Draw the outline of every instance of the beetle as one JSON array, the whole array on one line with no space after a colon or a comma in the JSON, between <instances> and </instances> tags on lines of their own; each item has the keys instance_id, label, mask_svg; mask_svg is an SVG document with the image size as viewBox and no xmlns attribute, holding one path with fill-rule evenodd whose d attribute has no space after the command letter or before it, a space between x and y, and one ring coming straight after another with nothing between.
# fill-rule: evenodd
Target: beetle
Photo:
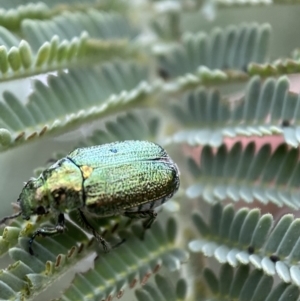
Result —
<instances>
[{"instance_id":1,"label":"beetle","mask_svg":"<svg viewBox=\"0 0 300 301\"><path fill-rule=\"evenodd\" d=\"M150 228L157 215L154 208L162 204L173 196L180 186L179 171L177 166L162 147L152 142L130 140L89 147L76 149L43 171L38 178L32 178L25 185L17 201L20 208L18 213L3 218L0 222L1 224L8 220L19 216L28 221L32 215L43 215L49 213L56 216L57 222L56 226L37 229L32 235L29 241L29 253L33 255L32 245L36 236L50 236L64 232L64 215L74 210L78 210L82 224L91 231L96 240L102 244L104 251L108 252L110 248L106 241L87 220L86 215L91 216L104 217L118 215L122 215L132 218L145 218L144 230Z\"/></svg>"}]
</instances>

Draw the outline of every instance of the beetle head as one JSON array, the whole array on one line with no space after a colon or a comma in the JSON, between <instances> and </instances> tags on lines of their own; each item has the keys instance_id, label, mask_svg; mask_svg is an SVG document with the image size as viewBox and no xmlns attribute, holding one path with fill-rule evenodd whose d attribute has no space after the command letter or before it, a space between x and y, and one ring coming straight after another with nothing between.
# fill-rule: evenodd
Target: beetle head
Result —
<instances>
[{"instance_id":1,"label":"beetle head","mask_svg":"<svg viewBox=\"0 0 300 301\"><path fill-rule=\"evenodd\" d=\"M19 197L18 201L20 205L21 210L22 218L26 220L29 220L31 215L35 215L35 214L39 215L46 214L47 212L47 204L43 204L45 203L45 198L41 196L37 193L37 190L43 186L43 181L42 177L40 177L36 179L34 178L29 180L24 187Z\"/></svg>"}]
</instances>

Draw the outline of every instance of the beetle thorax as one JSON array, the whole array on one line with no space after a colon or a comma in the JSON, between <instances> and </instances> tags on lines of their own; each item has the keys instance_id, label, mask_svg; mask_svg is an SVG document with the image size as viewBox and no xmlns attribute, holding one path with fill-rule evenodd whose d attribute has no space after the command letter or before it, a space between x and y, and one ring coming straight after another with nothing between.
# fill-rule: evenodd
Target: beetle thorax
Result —
<instances>
[{"instance_id":1,"label":"beetle thorax","mask_svg":"<svg viewBox=\"0 0 300 301\"><path fill-rule=\"evenodd\" d=\"M82 174L80 168L67 158L65 158L60 160L45 171L41 175L44 180L44 185L37 190L36 197L41 200L47 195L48 201L51 209L55 211L64 212L68 212L77 208L81 208L84 204L82 186L83 181Z\"/></svg>"},{"instance_id":2,"label":"beetle thorax","mask_svg":"<svg viewBox=\"0 0 300 301\"><path fill-rule=\"evenodd\" d=\"M47 212L49 207L49 200L42 194L41 193L39 197L37 197L37 191L42 188L43 188L44 185L42 177L38 177L40 178L29 180L24 187L19 197L18 202L19 202L22 213L22 217L27 220L29 219L31 215L39 214L43 214Z\"/></svg>"}]
</instances>

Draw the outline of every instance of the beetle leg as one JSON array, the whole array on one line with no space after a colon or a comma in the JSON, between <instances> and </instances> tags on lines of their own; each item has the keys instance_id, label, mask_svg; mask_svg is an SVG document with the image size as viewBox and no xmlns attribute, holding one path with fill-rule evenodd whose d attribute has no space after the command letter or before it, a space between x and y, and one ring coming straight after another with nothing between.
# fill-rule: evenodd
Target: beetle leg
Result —
<instances>
[{"instance_id":1,"label":"beetle leg","mask_svg":"<svg viewBox=\"0 0 300 301\"><path fill-rule=\"evenodd\" d=\"M142 239L144 239L145 231L150 228L151 228L152 225L157 216L157 215L156 211L152 210L148 210L146 211L129 212L125 212L124 215L132 219L135 218L148 218L144 221L143 226L144 230L142 234Z\"/></svg>"},{"instance_id":2,"label":"beetle leg","mask_svg":"<svg viewBox=\"0 0 300 301\"><path fill-rule=\"evenodd\" d=\"M88 221L84 214L83 213L80 209L78 209L80 216L81 220L83 224L86 228L87 229L91 231L93 235L96 239L96 240L102 244L105 253L109 252L110 248L109 244L106 241L94 228Z\"/></svg>"},{"instance_id":3,"label":"beetle leg","mask_svg":"<svg viewBox=\"0 0 300 301\"><path fill-rule=\"evenodd\" d=\"M20 212L14 214L10 216L7 216L1 219L0 221L0 225L4 223L9 219L13 219L21 215L22 214L21 210Z\"/></svg>"},{"instance_id":4,"label":"beetle leg","mask_svg":"<svg viewBox=\"0 0 300 301\"><path fill-rule=\"evenodd\" d=\"M31 255L35 255L34 254L32 247L32 244L35 238L40 235L45 237L46 236L50 236L64 232L64 214L62 213L61 212L58 216L58 222L56 226L54 227L49 227L41 228L34 232L29 241L29 252Z\"/></svg>"}]
</instances>

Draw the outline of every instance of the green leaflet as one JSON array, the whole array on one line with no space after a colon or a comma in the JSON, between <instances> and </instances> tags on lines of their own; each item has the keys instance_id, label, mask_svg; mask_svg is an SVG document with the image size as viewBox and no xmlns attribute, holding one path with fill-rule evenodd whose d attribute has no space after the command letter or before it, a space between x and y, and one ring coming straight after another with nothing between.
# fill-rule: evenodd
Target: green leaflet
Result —
<instances>
[{"instance_id":1,"label":"green leaflet","mask_svg":"<svg viewBox=\"0 0 300 301\"><path fill-rule=\"evenodd\" d=\"M155 275L155 283L149 284L144 285L143 288L136 290L135 293L138 301L154 301L159 300L163 298L170 301L177 301L186 300L187 290L187 282L183 279L178 280L176 284L176 288L174 288L169 279L159 274Z\"/></svg>"},{"instance_id":2,"label":"green leaflet","mask_svg":"<svg viewBox=\"0 0 300 301\"><path fill-rule=\"evenodd\" d=\"M290 214L284 215L273 228L273 218L271 214L267 214L261 215L259 209L252 209L242 208L235 212L232 205L228 205L223 208L218 204L211 207L211 215L209 225L205 222L199 213L195 212L192 216L194 223L202 237L201 239L195 239L189 243L189 247L192 252L202 252L205 256L214 257L221 263L227 263L236 268L240 264L248 265L252 264L256 269L261 270L267 275L272 276L276 274L286 283L292 283L299 287L300 285L300 280L297 263L299 260L299 244L298 240L300 228L300 220L295 218Z\"/></svg>"},{"instance_id":3,"label":"green leaflet","mask_svg":"<svg viewBox=\"0 0 300 301\"><path fill-rule=\"evenodd\" d=\"M217 90L201 88L186 93L180 102L172 104L171 109L173 114L179 122L183 125L184 129L182 129L166 139L166 143L187 143L191 145L209 145L213 147L219 147L223 142L225 138L234 138L242 135L246 137L262 137L268 135L281 135L285 139L286 143L294 147L298 146L299 142L297 121L300 115L299 94L289 92L289 82L286 77L282 77L277 80L270 78L263 82L263 79L255 76L249 81L245 90L245 94L233 107L232 100L222 99L221 94Z\"/></svg>"},{"instance_id":4,"label":"green leaflet","mask_svg":"<svg viewBox=\"0 0 300 301\"><path fill-rule=\"evenodd\" d=\"M296 301L298 298L299 288L294 285L283 283L273 286L273 277L262 274L262 271L255 270L251 272L248 266L241 265L235 272L233 268L227 264L222 265L218 276L217 277L211 269L204 269L204 277L208 285L215 300L230 300L234 299L239 300L256 300L260 301L283 300ZM204 299L208 301L212 299Z\"/></svg>"},{"instance_id":5,"label":"green leaflet","mask_svg":"<svg viewBox=\"0 0 300 301\"><path fill-rule=\"evenodd\" d=\"M139 227L133 227L133 236L128 232L120 232L121 237L126 237L126 243L106 255L100 255L95 262L94 268L83 274L77 275L70 286L59 300L95 300L117 296L122 296L128 288L132 288L138 284L145 284L150 276L158 270L162 265L171 271L177 271L180 267L180 263L186 261L188 257L186 252L177 248L173 237L168 234L173 231L177 232L175 220L169 219L163 227L160 223L155 223L149 232L147 230L147 239L141 241L138 237L141 230ZM184 294L184 288L179 287L179 295Z\"/></svg>"},{"instance_id":6,"label":"green leaflet","mask_svg":"<svg viewBox=\"0 0 300 301\"><path fill-rule=\"evenodd\" d=\"M176 222L172 219L155 223L149 232L147 230L147 237L144 241L140 239L141 227L136 225L132 225L132 230L128 230L128 219L115 220L115 224L111 224L113 219L101 219L101 225L106 228L106 239L118 242L121 237L126 239L126 243L104 255L101 246L97 246L101 253L95 263L95 268L86 273L86 277L79 276L74 280L74 284L66 291L62 300L68 300L68 296L84 284L84 291L89 294L95 292L95 297L107 295L119 288L123 290L125 283L129 285L138 281L144 282L149 278L148 272L156 272L162 265L167 267L171 271L179 269L181 262L185 262L188 257L187 253L176 246L175 239L178 235ZM20 225L17 221L13 223L16 227L6 227L0 242L0 251L7 242L9 245L9 255L16 262L0 273L1 285L0 294L0 299L13 300L24 298L28 299L41 290L60 275L64 274L69 268L95 250L95 242L87 238L86 234L77 226L67 221L66 226L68 230L63 234L50 238L43 238L35 240L34 244L35 258L28 253L28 240L26 236L34 230L30 224L20 232ZM95 286L87 291L86 281ZM16 245L18 234L21 235L19 242L20 246ZM73 214L72 219L77 222L77 217ZM40 222L33 227L38 229ZM93 222L100 225L98 220Z\"/></svg>"},{"instance_id":7,"label":"green leaflet","mask_svg":"<svg viewBox=\"0 0 300 301\"><path fill-rule=\"evenodd\" d=\"M266 204L270 202L280 206L284 205L293 208L299 208L299 174L300 168L297 160L298 152L296 149L288 149L285 144L278 146L272 154L271 151L271 146L267 144L263 145L256 153L255 143L249 143L245 149L243 149L241 143L236 143L229 152L223 144L214 155L212 147L204 147L202 151L200 160L201 164L199 168L190 158L188 162L189 168L195 176L196 182L187 189L187 195L192 198L200 196L208 202L212 203L218 200L222 201L228 198L235 202L242 200L247 203L252 203L254 199Z\"/></svg>"},{"instance_id":8,"label":"green leaflet","mask_svg":"<svg viewBox=\"0 0 300 301\"><path fill-rule=\"evenodd\" d=\"M249 63L254 62L260 63L264 62L267 54L267 47L271 30L268 24L259 25L255 24L245 24L238 26L229 26L225 29L215 28L209 35L202 32L195 34L185 34L182 39L182 43L174 46L165 51L159 52L156 55L158 59L160 69L164 71L170 79L190 73L194 74L199 67L203 66L211 70L215 69L222 70L230 69L235 70L246 70Z\"/></svg>"},{"instance_id":9,"label":"green leaflet","mask_svg":"<svg viewBox=\"0 0 300 301\"><path fill-rule=\"evenodd\" d=\"M29 97L29 101L25 105L10 92L5 92L4 97L6 101L0 103L0 126L9 131L11 135L11 140L7 139L7 132L2 132L4 143L10 142L10 144L3 145L3 150L15 145L32 140L44 135L64 130L78 127L79 125L91 120L127 109L139 103L145 103L156 93L157 85L151 85L146 82L147 78L147 69L132 63L127 64L122 62L116 62L116 63L104 65L100 70L95 70L91 73L86 69L79 69L71 70L67 73L61 72L58 77L54 76L49 76L48 81L48 86L37 80L34 82L34 91Z\"/></svg>"}]
</instances>

